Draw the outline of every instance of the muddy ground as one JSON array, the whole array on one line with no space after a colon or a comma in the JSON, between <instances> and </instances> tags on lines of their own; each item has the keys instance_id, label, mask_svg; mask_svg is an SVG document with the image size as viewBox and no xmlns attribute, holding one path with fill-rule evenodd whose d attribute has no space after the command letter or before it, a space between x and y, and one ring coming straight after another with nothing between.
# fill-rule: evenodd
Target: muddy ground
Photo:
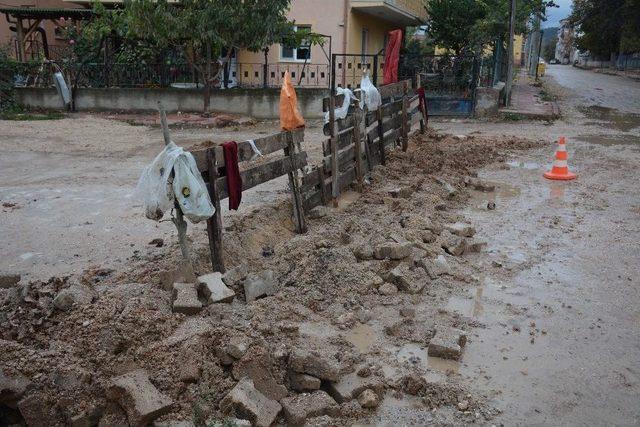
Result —
<instances>
[{"instance_id":1,"label":"muddy ground","mask_svg":"<svg viewBox=\"0 0 640 427\"><path fill-rule=\"evenodd\" d=\"M290 379L292 353L300 349L317 349L319 363L326 359L339 369L340 380L366 381L381 399L378 409L366 409L355 399L310 416L309 425L540 424L635 424L640 416L638 252L638 122L633 103L625 100L618 109L607 100L600 106L597 88L607 87L632 93L638 89L614 79L595 83L588 92L567 82L617 76L573 75L568 67L550 67L548 89L559 95L564 119L554 123L535 122L495 123L453 120L436 122L428 137L413 139L409 153L395 153L387 167L377 169L363 194L349 193L324 218L311 220L307 235L295 235L284 181L248 193L240 214L225 215L225 257L230 266L244 265L249 272L273 270L277 279L276 294L246 305L241 281L232 286L238 295L233 303L208 305L198 316L171 313L171 293L168 289L179 254L172 225L147 221L127 195L143 165L153 156L161 139L158 131L88 116L52 123L2 123L3 204L1 232L12 244L2 246L2 270L23 273L19 286L0 290L2 333L0 360L4 375L25 380L22 408L28 418L62 424L82 415L107 426L127 423L123 410L105 397L112 376L144 367L153 385L175 403L158 421L186 420L199 423L224 417L219 403L244 373L268 372L265 392L296 394ZM551 183L540 178L554 151L553 141L561 134L569 137L570 165L580 176L572 183ZM482 252L453 256L442 249L453 237L442 227L461 220L476 226L478 239L489 243ZM448 326L468 333L460 362L427 356L428 341ZM78 285L88 287L93 301L64 312L52 306L52 299L63 289ZM410 256L397 260L370 260L366 250L393 242L412 246ZM204 228L189 225L199 273L209 272ZM274 124L260 124L215 135L221 140L247 138L269 132ZM211 130L174 129L175 139L187 146L211 135ZM431 277L423 267L440 254L445 257L450 273ZM398 265L411 286L396 292L384 283L398 281L388 273ZM477 173L494 191L481 192L464 185L464 179ZM310 128L306 149L318 159L319 126ZM237 361L226 354L227 344L239 340L249 347ZM5 402L5 421L21 421L19 414ZM165 238L163 247L147 245L154 238ZM457 194L450 196L442 180L454 186ZM391 197L399 187L407 198ZM331 391L331 380L323 380L322 388ZM287 423L283 412L277 422Z\"/></svg>"}]
</instances>

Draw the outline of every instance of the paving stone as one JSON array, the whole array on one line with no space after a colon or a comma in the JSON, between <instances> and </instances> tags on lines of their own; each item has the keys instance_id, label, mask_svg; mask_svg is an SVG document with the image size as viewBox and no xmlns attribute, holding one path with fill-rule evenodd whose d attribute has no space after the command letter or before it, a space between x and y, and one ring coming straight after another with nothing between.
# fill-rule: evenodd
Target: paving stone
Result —
<instances>
[{"instance_id":1,"label":"paving stone","mask_svg":"<svg viewBox=\"0 0 640 427\"><path fill-rule=\"evenodd\" d=\"M222 400L220 404L220 410L225 414L248 419L254 425L260 427L269 427L275 420L282 407L277 401L270 399L262 394L255 388L252 380L248 378L242 378L236 385Z\"/></svg>"},{"instance_id":2,"label":"paving stone","mask_svg":"<svg viewBox=\"0 0 640 427\"><path fill-rule=\"evenodd\" d=\"M197 277L200 285L201 292L209 303L218 303L231 302L235 296L235 292L226 286L221 272L215 272Z\"/></svg>"},{"instance_id":3,"label":"paving stone","mask_svg":"<svg viewBox=\"0 0 640 427\"><path fill-rule=\"evenodd\" d=\"M434 259L428 258L424 258L418 261L418 266L422 267L427 273L432 280L433 280L443 275L450 275L451 271L450 267L446 259L443 255L439 255Z\"/></svg>"},{"instance_id":4,"label":"paving stone","mask_svg":"<svg viewBox=\"0 0 640 427\"><path fill-rule=\"evenodd\" d=\"M227 271L222 277L222 281L228 286L234 286L246 278L249 273L246 264L241 264Z\"/></svg>"},{"instance_id":5,"label":"paving stone","mask_svg":"<svg viewBox=\"0 0 640 427\"><path fill-rule=\"evenodd\" d=\"M388 194L393 198L410 198L414 191L412 187L410 186L402 186L398 187L395 187L391 189L388 190Z\"/></svg>"},{"instance_id":6,"label":"paving stone","mask_svg":"<svg viewBox=\"0 0 640 427\"><path fill-rule=\"evenodd\" d=\"M238 361L233 365L232 374L235 379L239 380L246 377L251 379L255 388L262 394L268 398L278 401L287 395L288 391L284 385L278 383L271 372L272 361L267 349L263 347L254 346Z\"/></svg>"},{"instance_id":7,"label":"paving stone","mask_svg":"<svg viewBox=\"0 0 640 427\"><path fill-rule=\"evenodd\" d=\"M290 388L296 391L301 392L318 390L322 384L320 379L310 375L301 373L291 372L289 375L289 380Z\"/></svg>"},{"instance_id":8,"label":"paving stone","mask_svg":"<svg viewBox=\"0 0 640 427\"><path fill-rule=\"evenodd\" d=\"M355 372L342 376L339 381L331 382L327 389L330 395L339 403L344 403L356 398L360 393L367 389L373 390L380 395L382 395L385 386L383 380L374 376L369 376L365 377L359 376L357 372Z\"/></svg>"},{"instance_id":9,"label":"paving stone","mask_svg":"<svg viewBox=\"0 0 640 427\"><path fill-rule=\"evenodd\" d=\"M16 408L18 402L22 397L32 382L25 376L19 373L13 374L6 374L2 368L0 368L0 404L3 404L11 408Z\"/></svg>"},{"instance_id":10,"label":"paving stone","mask_svg":"<svg viewBox=\"0 0 640 427\"><path fill-rule=\"evenodd\" d=\"M339 415L339 407L333 398L324 391L319 390L312 393L304 393L282 399L282 405L288 425L295 426L302 426L308 418L316 417L325 415L334 416Z\"/></svg>"},{"instance_id":11,"label":"paving stone","mask_svg":"<svg viewBox=\"0 0 640 427\"><path fill-rule=\"evenodd\" d=\"M445 225L444 228L453 234L462 237L473 237L476 232L475 228L471 225L460 222L455 222L457 223Z\"/></svg>"},{"instance_id":12,"label":"paving stone","mask_svg":"<svg viewBox=\"0 0 640 427\"><path fill-rule=\"evenodd\" d=\"M353 253L357 260L369 260L373 259L374 255L374 252L370 245L365 244L361 244L353 248Z\"/></svg>"},{"instance_id":13,"label":"paving stone","mask_svg":"<svg viewBox=\"0 0 640 427\"><path fill-rule=\"evenodd\" d=\"M187 315L191 315L196 314L202 310L202 303L198 300L197 289L195 283L185 283L175 282L173 286L174 299L172 309L173 307L173 312L186 314Z\"/></svg>"},{"instance_id":14,"label":"paving stone","mask_svg":"<svg viewBox=\"0 0 640 427\"><path fill-rule=\"evenodd\" d=\"M322 380L337 381L339 376L339 371L335 359L324 356L314 351L303 349L296 349L292 351L289 360L289 367L293 372L304 373L314 376Z\"/></svg>"},{"instance_id":15,"label":"paving stone","mask_svg":"<svg viewBox=\"0 0 640 427\"><path fill-rule=\"evenodd\" d=\"M112 400L118 403L125 411L130 424L142 426L148 424L157 418L169 412L173 403L171 399L158 391L154 385L150 382L147 372L141 368L113 378L107 389L107 397Z\"/></svg>"},{"instance_id":16,"label":"paving stone","mask_svg":"<svg viewBox=\"0 0 640 427\"><path fill-rule=\"evenodd\" d=\"M24 398L18 402L18 408L27 426L31 427L48 426L53 417L52 410L49 404L44 398L44 396L34 394Z\"/></svg>"},{"instance_id":17,"label":"paving stone","mask_svg":"<svg viewBox=\"0 0 640 427\"><path fill-rule=\"evenodd\" d=\"M466 248L466 242L464 238L456 236L450 234L446 236L442 244L442 248L451 255L455 256L459 256L463 254Z\"/></svg>"},{"instance_id":18,"label":"paving stone","mask_svg":"<svg viewBox=\"0 0 640 427\"><path fill-rule=\"evenodd\" d=\"M415 294L420 293L426 284L411 277L408 266L404 264L400 264L388 273L388 280L397 286L398 289L408 293Z\"/></svg>"},{"instance_id":19,"label":"paving stone","mask_svg":"<svg viewBox=\"0 0 640 427\"><path fill-rule=\"evenodd\" d=\"M274 272L270 270L266 270L259 273L253 273L248 275L244 282L244 286L246 301L248 303L260 298L272 295L276 293L276 284Z\"/></svg>"},{"instance_id":20,"label":"paving stone","mask_svg":"<svg viewBox=\"0 0 640 427\"><path fill-rule=\"evenodd\" d=\"M467 240L466 244L465 253L477 253L481 252L486 249L487 245L487 242L476 239L469 239L471 240Z\"/></svg>"},{"instance_id":21,"label":"paving stone","mask_svg":"<svg viewBox=\"0 0 640 427\"><path fill-rule=\"evenodd\" d=\"M374 408L378 406L380 402L380 398L378 396L374 391L370 389L366 389L359 394L358 399L359 404L364 408Z\"/></svg>"},{"instance_id":22,"label":"paving stone","mask_svg":"<svg viewBox=\"0 0 640 427\"><path fill-rule=\"evenodd\" d=\"M247 351L249 347L249 340L245 337L233 337L227 345L226 344L225 350L227 354L235 359L241 359Z\"/></svg>"},{"instance_id":23,"label":"paving stone","mask_svg":"<svg viewBox=\"0 0 640 427\"><path fill-rule=\"evenodd\" d=\"M16 273L0 273L0 288L2 288L6 289L14 286L19 283L21 279L21 275Z\"/></svg>"},{"instance_id":24,"label":"paving stone","mask_svg":"<svg viewBox=\"0 0 640 427\"><path fill-rule=\"evenodd\" d=\"M380 260L385 259L400 260L406 258L410 256L413 245L409 242L405 243L388 243L381 245L377 246L374 251L374 258Z\"/></svg>"},{"instance_id":25,"label":"paving stone","mask_svg":"<svg viewBox=\"0 0 640 427\"><path fill-rule=\"evenodd\" d=\"M445 359L450 359L457 360L461 357L462 349L466 343L466 332L455 328L438 328L434 337L430 340L428 348L428 355L434 357L439 357Z\"/></svg>"}]
</instances>

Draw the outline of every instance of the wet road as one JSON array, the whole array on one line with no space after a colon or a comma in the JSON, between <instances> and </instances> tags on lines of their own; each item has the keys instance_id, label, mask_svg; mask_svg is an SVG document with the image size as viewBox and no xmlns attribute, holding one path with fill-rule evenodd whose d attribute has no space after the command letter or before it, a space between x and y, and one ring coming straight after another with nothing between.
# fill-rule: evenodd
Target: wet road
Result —
<instances>
[{"instance_id":1,"label":"wet road","mask_svg":"<svg viewBox=\"0 0 640 427\"><path fill-rule=\"evenodd\" d=\"M493 424L518 425L636 425L640 422L640 214L639 182L640 178L640 83L626 78L598 74L563 66L551 66L548 74L563 94L560 104L565 118L551 125L528 122L515 124L441 123L434 126L456 133L511 134L553 141L563 134L569 139L570 168L578 173L578 179L570 182L547 181L541 176L551 162L553 147L535 151L508 160L507 165L494 165L481 171L479 176L498 185L496 194L477 194L464 214L478 227L480 237L489 242L488 251L479 275L480 285L467 295L452 298L446 307L484 325L472 333L459 369L462 378L491 398L491 403L504 412ZM496 200L496 211L481 209L489 199Z\"/></svg>"}]
</instances>

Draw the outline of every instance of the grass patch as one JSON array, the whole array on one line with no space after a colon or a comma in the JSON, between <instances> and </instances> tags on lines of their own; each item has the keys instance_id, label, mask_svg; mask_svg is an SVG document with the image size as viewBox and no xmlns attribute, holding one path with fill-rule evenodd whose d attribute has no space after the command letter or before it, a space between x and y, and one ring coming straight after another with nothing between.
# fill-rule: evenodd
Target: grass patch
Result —
<instances>
[{"instance_id":1,"label":"grass patch","mask_svg":"<svg viewBox=\"0 0 640 427\"><path fill-rule=\"evenodd\" d=\"M524 119L525 118L521 115L516 113L506 113L503 115L503 119L506 121L520 121Z\"/></svg>"},{"instance_id":2,"label":"grass patch","mask_svg":"<svg viewBox=\"0 0 640 427\"><path fill-rule=\"evenodd\" d=\"M57 111L44 111L40 112L24 110L20 108L11 108L0 112L0 120L26 121L45 120L57 120L62 119L66 117L64 113Z\"/></svg>"}]
</instances>

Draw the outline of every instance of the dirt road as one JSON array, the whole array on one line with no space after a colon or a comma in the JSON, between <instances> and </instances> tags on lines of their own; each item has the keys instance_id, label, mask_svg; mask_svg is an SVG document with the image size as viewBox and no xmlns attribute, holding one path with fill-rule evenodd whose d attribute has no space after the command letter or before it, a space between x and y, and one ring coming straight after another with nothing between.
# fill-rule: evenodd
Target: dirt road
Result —
<instances>
[{"instance_id":1,"label":"dirt road","mask_svg":"<svg viewBox=\"0 0 640 427\"><path fill-rule=\"evenodd\" d=\"M634 425L640 422L640 287L640 200L638 191L640 155L640 84L629 79L598 74L563 66L549 66L547 81L564 96L560 103L565 118L552 125L541 123L500 124L454 123L435 124L437 128L455 133L479 132L485 134L528 136L555 139L563 134L568 137L571 169L578 173L578 180L570 182L551 182L542 178L542 173L550 164L554 152L547 150L533 151L508 160L509 167L495 166L484 169L479 175L498 184L496 210L476 209L488 200L482 193L464 213L478 225L481 235L488 240L490 258L476 288L466 297L453 297L447 307L486 325L477 330L466 351L459 373L479 389L495 393L494 403L505 412L497 419L505 424L588 425Z\"/></svg>"}]
</instances>

